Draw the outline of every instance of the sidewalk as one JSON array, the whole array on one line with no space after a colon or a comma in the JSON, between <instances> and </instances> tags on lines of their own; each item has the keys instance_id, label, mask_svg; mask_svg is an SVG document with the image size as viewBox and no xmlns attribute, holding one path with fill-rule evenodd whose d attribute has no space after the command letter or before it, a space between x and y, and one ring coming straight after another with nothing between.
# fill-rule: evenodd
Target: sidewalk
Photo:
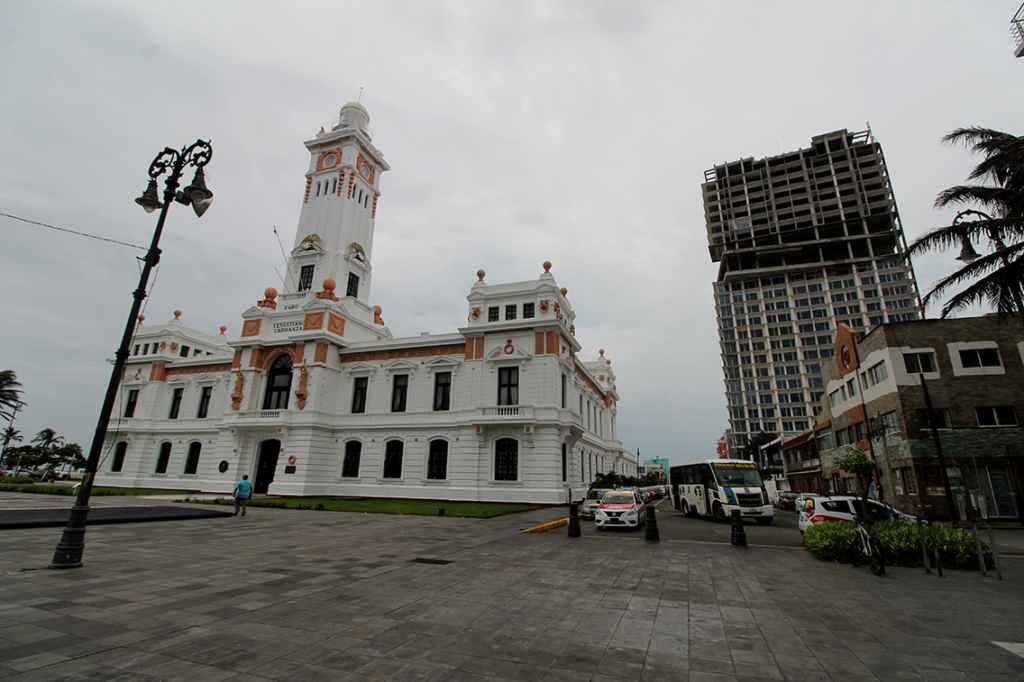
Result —
<instances>
[{"instance_id":1,"label":"sidewalk","mask_svg":"<svg viewBox=\"0 0 1024 682\"><path fill-rule=\"evenodd\" d=\"M1024 559L1005 559L1003 583L973 573L948 571L944 580L915 569L891 569L887 577L815 560L802 550L644 541L643 532L571 539L560 529L539 535L518 532L563 516L565 510L551 509L487 520L354 514L250 508L246 517L89 528L83 569L46 571L60 529L8 530L0 534L0 678L18 682L42 680L363 680L485 682L489 680L725 682L739 680L1019 680L1024 678L1024 659L992 642L1024 642ZM444 566L411 562L418 558L448 560Z\"/></svg>"}]
</instances>

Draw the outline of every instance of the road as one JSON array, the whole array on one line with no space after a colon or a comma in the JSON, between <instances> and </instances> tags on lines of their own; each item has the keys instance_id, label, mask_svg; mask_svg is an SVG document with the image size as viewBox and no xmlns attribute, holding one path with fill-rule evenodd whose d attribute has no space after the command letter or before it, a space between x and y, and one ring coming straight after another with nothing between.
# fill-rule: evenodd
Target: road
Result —
<instances>
[{"instance_id":1,"label":"road","mask_svg":"<svg viewBox=\"0 0 1024 682\"><path fill-rule=\"evenodd\" d=\"M663 498L653 503L657 510L657 522L661 541L670 542L731 545L731 525L717 522L711 517L689 518L674 509L669 498ZM743 524L749 546L798 548L803 547L797 524L796 512L776 510L772 524L763 527L750 519ZM593 521L581 520L583 536L614 538L644 537L644 531L620 529L597 530Z\"/></svg>"}]
</instances>

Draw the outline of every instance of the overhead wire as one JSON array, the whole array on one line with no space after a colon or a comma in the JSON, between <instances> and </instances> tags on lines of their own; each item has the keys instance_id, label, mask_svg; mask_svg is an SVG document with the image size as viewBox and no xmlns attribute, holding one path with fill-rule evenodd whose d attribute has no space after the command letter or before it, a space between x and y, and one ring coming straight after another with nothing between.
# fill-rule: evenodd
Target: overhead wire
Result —
<instances>
[{"instance_id":1,"label":"overhead wire","mask_svg":"<svg viewBox=\"0 0 1024 682\"><path fill-rule=\"evenodd\" d=\"M125 242L65 228L27 219L10 214L0 212L0 216L9 218L30 224L36 225L63 232L107 242L130 247L146 251L146 247Z\"/></svg>"}]
</instances>

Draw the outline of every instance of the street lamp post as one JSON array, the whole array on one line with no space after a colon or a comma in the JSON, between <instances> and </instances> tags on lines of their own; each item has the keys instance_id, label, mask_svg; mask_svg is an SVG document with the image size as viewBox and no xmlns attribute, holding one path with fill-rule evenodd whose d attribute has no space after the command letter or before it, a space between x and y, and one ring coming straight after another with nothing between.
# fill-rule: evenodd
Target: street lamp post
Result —
<instances>
[{"instance_id":1,"label":"street lamp post","mask_svg":"<svg viewBox=\"0 0 1024 682\"><path fill-rule=\"evenodd\" d=\"M972 209L967 209L958 213L953 222L954 227L963 223L966 216L974 215L979 217L979 222L986 222L990 223L987 229L990 240L995 249L994 253L1003 252L1000 258L1004 266L1010 266L1010 260L1005 253L1006 247L995 228L991 224L993 217L986 213ZM968 266L983 257L975 251L968 235L964 233L961 239L962 247L960 255L956 259ZM1015 311L1024 325L1024 300L1016 286L1010 285L1009 290L1014 303Z\"/></svg>"},{"instance_id":2,"label":"street lamp post","mask_svg":"<svg viewBox=\"0 0 1024 682\"><path fill-rule=\"evenodd\" d=\"M158 264L161 252L158 246L168 209L173 201L190 206L200 218L212 202L213 193L206 189L204 167L212 159L212 148L208 141L197 140L193 145L178 151L167 147L156 157L149 168L150 180L146 192L135 201L149 213L160 209L159 217L149 250L146 256L138 287L133 293L134 299L119 348L116 352L114 366L87 461L86 468L76 501L50 564L50 568L81 568L91 491L121 379L123 375L137 320L146 291L151 270ZM181 191L177 191L182 173L187 166L194 166L196 171L192 184ZM169 170L171 174L166 178L163 203L157 197L157 179Z\"/></svg>"}]
</instances>

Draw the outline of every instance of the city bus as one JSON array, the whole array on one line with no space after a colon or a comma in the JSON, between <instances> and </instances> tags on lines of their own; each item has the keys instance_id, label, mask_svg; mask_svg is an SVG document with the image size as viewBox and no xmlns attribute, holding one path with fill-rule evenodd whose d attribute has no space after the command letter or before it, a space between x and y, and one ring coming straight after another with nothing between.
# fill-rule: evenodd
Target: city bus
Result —
<instances>
[{"instance_id":1,"label":"city bus","mask_svg":"<svg viewBox=\"0 0 1024 682\"><path fill-rule=\"evenodd\" d=\"M775 514L760 473L755 463L746 460L713 459L688 464L671 466L669 474L670 486L673 507L689 516L710 515L720 522L729 522L732 510L739 509L742 518L751 518L763 525L770 524Z\"/></svg>"}]
</instances>

